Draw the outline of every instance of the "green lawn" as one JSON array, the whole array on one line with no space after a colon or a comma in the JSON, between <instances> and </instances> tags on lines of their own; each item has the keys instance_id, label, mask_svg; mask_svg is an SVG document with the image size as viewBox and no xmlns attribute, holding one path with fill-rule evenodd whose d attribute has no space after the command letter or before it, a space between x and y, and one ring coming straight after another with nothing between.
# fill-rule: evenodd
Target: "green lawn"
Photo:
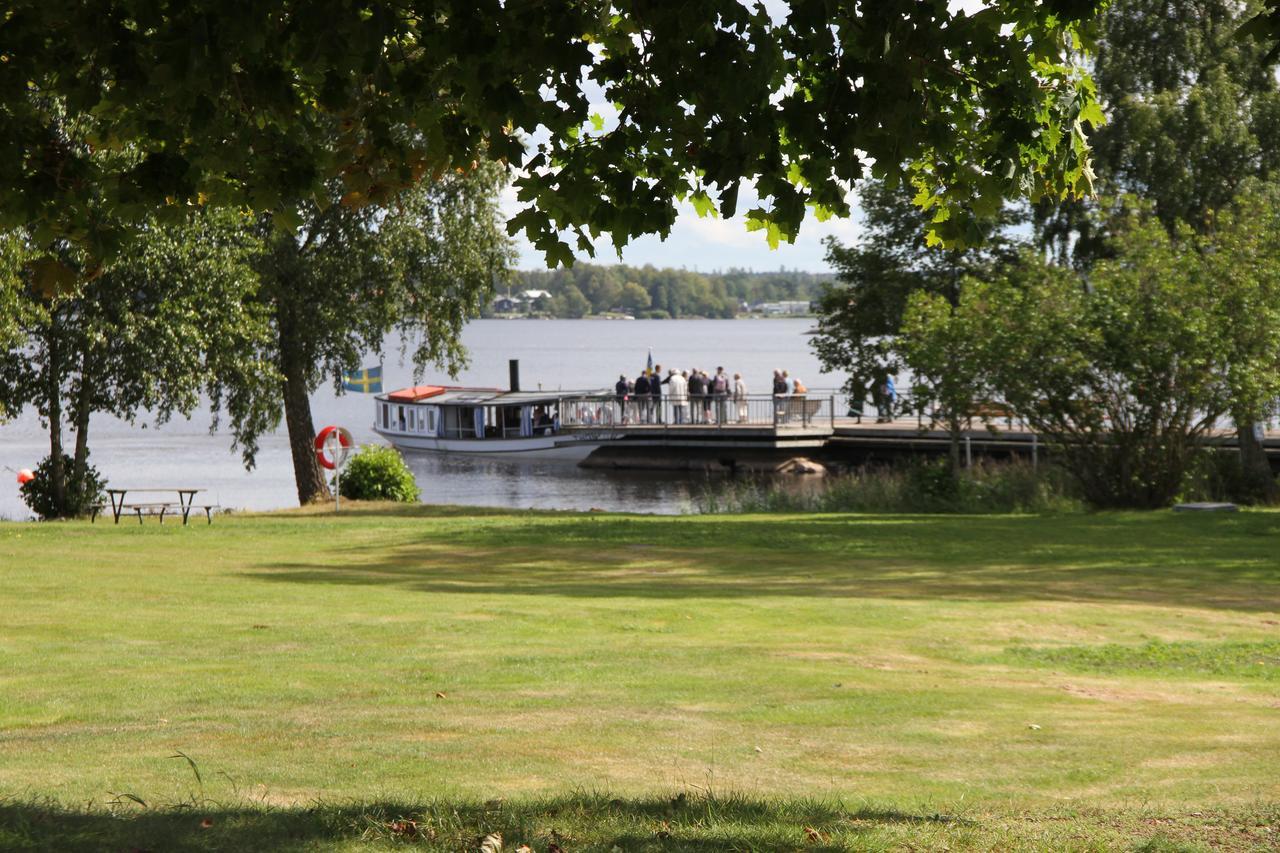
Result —
<instances>
[{"instance_id":1,"label":"green lawn","mask_svg":"<svg viewBox=\"0 0 1280 853\"><path fill-rule=\"evenodd\" d=\"M313 511L227 518L194 525L0 524L0 849L301 849L411 844L476 849L483 833L502 830L508 849L652 849L1040 848L1250 849L1280 842L1280 514L1110 514L1051 517L859 516L727 516L675 518L354 507L338 519Z\"/></svg>"}]
</instances>

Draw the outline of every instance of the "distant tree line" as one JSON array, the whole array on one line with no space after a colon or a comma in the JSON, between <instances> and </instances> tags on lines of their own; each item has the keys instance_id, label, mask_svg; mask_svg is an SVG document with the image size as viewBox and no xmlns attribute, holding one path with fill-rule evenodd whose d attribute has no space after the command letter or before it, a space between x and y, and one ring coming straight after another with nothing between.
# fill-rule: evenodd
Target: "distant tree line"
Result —
<instances>
[{"instance_id":1,"label":"distant tree line","mask_svg":"<svg viewBox=\"0 0 1280 853\"><path fill-rule=\"evenodd\" d=\"M547 291L550 296L523 307L534 313L561 318L578 318L593 314L620 313L643 318L730 318L746 311L744 307L766 302L817 300L823 286L833 280L832 275L797 271L756 272L736 269L706 273L679 269L617 265L605 266L579 263L570 268L542 271L522 271L513 273L508 292L514 297L526 291Z\"/></svg>"}]
</instances>

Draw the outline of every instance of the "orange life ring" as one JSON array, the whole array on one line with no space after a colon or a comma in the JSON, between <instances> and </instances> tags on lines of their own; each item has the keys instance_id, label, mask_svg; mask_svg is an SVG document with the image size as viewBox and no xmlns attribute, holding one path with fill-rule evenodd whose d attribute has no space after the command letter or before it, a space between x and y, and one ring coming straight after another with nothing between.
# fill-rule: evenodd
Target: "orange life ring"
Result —
<instances>
[{"instance_id":1,"label":"orange life ring","mask_svg":"<svg viewBox=\"0 0 1280 853\"><path fill-rule=\"evenodd\" d=\"M336 432L341 447L348 448L352 446L352 439L350 433L344 428L331 425L323 428L316 436L314 442L314 447L318 462L323 467L330 470L336 469L337 463L326 454L326 441L330 435Z\"/></svg>"}]
</instances>

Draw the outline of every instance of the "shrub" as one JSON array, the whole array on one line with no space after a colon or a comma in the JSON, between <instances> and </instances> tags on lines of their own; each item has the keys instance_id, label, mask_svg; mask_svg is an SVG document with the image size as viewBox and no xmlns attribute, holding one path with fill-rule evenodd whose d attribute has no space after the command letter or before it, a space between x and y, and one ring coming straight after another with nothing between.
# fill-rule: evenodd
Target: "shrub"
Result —
<instances>
[{"instance_id":1,"label":"shrub","mask_svg":"<svg viewBox=\"0 0 1280 853\"><path fill-rule=\"evenodd\" d=\"M342 497L354 500L388 500L402 502L416 502L421 494L415 479L400 453L391 447L378 445L366 445L355 454L344 468L340 480L340 492Z\"/></svg>"},{"instance_id":2,"label":"shrub","mask_svg":"<svg viewBox=\"0 0 1280 853\"><path fill-rule=\"evenodd\" d=\"M1249 504L1265 501L1265 496L1246 479L1239 454L1235 449L1219 448L1208 448L1194 457L1185 474L1181 489L1176 498L1178 502L1197 501L1233 502Z\"/></svg>"},{"instance_id":3,"label":"shrub","mask_svg":"<svg viewBox=\"0 0 1280 853\"><path fill-rule=\"evenodd\" d=\"M954 475L945 459L894 467L864 468L820 479L745 478L707 486L696 502L700 513L832 512L887 513L1032 513L1078 511L1082 506L1063 470L1046 464L1037 468L1024 461L999 462L981 461Z\"/></svg>"},{"instance_id":4,"label":"shrub","mask_svg":"<svg viewBox=\"0 0 1280 853\"><path fill-rule=\"evenodd\" d=\"M74 459L64 454L62 458L65 484L63 504L59 506L54 495L53 480L53 455L45 457L33 472L35 478L20 487L20 493L27 506L41 519L84 516L88 514L93 506L105 502L104 491L105 481L93 466L86 464L84 476L78 479L73 476Z\"/></svg>"}]
</instances>

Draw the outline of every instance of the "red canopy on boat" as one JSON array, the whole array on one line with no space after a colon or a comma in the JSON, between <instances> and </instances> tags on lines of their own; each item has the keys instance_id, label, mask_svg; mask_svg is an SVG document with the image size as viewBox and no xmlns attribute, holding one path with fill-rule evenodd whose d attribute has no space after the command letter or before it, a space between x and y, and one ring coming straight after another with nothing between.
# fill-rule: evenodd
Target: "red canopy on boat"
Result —
<instances>
[{"instance_id":1,"label":"red canopy on boat","mask_svg":"<svg viewBox=\"0 0 1280 853\"><path fill-rule=\"evenodd\" d=\"M436 396L443 393L447 388L440 386L423 385L395 391L387 395L388 401L401 402L414 402Z\"/></svg>"}]
</instances>

